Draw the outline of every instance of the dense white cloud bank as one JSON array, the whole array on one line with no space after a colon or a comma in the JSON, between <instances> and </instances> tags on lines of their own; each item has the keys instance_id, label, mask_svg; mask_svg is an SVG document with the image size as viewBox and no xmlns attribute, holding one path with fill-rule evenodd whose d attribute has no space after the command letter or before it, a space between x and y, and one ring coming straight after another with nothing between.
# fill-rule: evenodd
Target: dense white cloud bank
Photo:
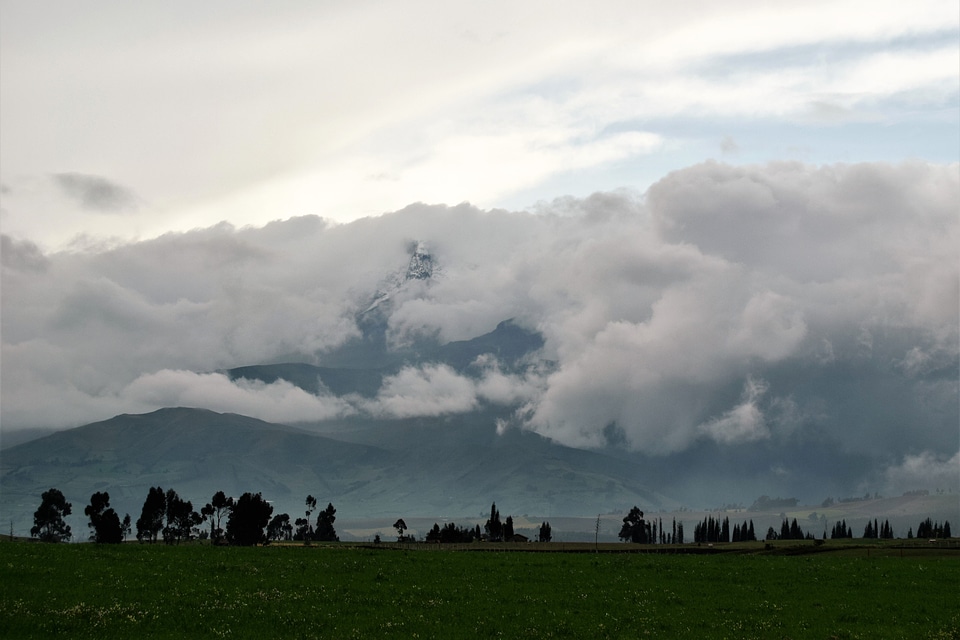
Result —
<instances>
[{"instance_id":1,"label":"dense white cloud bank","mask_svg":"<svg viewBox=\"0 0 960 640\"><path fill-rule=\"evenodd\" d=\"M726 448L768 442L784 445L801 433L825 429L846 446L889 451L897 460L918 450L950 458L956 451L958 332L958 167L919 163L812 166L790 163L746 167L706 163L667 175L643 195L623 191L543 204L537 213L421 205L339 226L308 216L240 230L227 224L99 250L45 255L27 240L3 237L2 425L6 429L40 426L64 427L163 406L190 405L290 422L368 414L389 418L466 413L486 404L521 407L509 426L531 429L567 444L584 447L615 443L652 454L678 453L705 439ZM417 335L436 335L444 342L485 334L507 317L542 334L546 342L525 373L502 371L492 358L480 359L465 376L442 364L410 366L387 378L375 398L313 396L289 385L233 382L212 370L299 358L322 363L324 354L360 333L355 319L389 275L405 267L412 241L426 241L441 272L431 282L416 282L394 294L388 332L390 343L404 344ZM906 465L890 472L892 485L911 469ZM859 395L844 398L853 378Z\"/></svg>"}]
</instances>

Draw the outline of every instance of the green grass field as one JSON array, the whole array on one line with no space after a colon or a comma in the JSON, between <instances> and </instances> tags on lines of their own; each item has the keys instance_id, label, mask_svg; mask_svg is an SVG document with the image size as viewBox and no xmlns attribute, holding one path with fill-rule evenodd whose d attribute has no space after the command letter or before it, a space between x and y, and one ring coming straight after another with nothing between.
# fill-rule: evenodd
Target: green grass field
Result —
<instances>
[{"instance_id":1,"label":"green grass field","mask_svg":"<svg viewBox=\"0 0 960 640\"><path fill-rule=\"evenodd\" d=\"M425 551L328 546L213 547L202 545L59 545L0 541L0 638L172 638L195 637L260 638L738 638L960 638L960 555L919 550L906 553L877 548L868 557L863 549L795 556L762 554L665 555L618 553L497 553Z\"/></svg>"}]
</instances>

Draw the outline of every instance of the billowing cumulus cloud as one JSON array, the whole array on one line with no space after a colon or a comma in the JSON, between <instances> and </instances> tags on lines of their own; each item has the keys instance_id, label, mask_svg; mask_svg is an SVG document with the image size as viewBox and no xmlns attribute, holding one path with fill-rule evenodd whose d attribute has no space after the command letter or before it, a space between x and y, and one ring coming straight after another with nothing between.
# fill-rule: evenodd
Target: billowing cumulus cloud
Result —
<instances>
[{"instance_id":1,"label":"billowing cumulus cloud","mask_svg":"<svg viewBox=\"0 0 960 640\"><path fill-rule=\"evenodd\" d=\"M957 167L918 163L809 166L790 162L741 167L709 162L668 174L644 194L625 191L541 203L535 212L485 211L466 204L452 207L416 204L399 211L338 226L311 215L238 230L227 224L99 250L44 254L25 239L3 238L3 427L69 426L162 404L187 404L287 421L314 420L358 413L388 418L461 414L485 406L517 408L499 427L529 429L574 447L620 446L655 456L677 455L701 447L764 447L772 455L767 468L788 465L790 447L816 440L878 459L902 459L920 450L947 460L956 454L960 226L955 212L960 193ZM516 369L503 368L492 355L461 371L427 361L395 370L372 398L313 397L281 383L258 386L207 373L235 366L288 361L319 363L364 331L358 319L379 293L389 292L383 328L388 346L409 346L426 337L445 343L488 333L506 318L543 336L544 347ZM419 241L428 247L436 267L434 278L390 289Z\"/></svg>"},{"instance_id":2,"label":"billowing cumulus cloud","mask_svg":"<svg viewBox=\"0 0 960 640\"><path fill-rule=\"evenodd\" d=\"M397 374L386 379L375 401L369 404L368 410L377 415L399 418L422 416L435 416L468 412L477 406L477 399L472 383L467 379L459 375L446 365L418 367L405 367Z\"/></svg>"}]
</instances>

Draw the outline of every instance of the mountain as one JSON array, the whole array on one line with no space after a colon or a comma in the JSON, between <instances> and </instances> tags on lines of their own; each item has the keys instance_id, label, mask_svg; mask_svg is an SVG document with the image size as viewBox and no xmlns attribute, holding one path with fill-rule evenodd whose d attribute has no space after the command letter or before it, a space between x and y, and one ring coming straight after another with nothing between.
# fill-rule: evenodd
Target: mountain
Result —
<instances>
[{"instance_id":1,"label":"mountain","mask_svg":"<svg viewBox=\"0 0 960 640\"><path fill-rule=\"evenodd\" d=\"M233 368L223 371L232 380L243 379L260 381L269 384L282 379L312 394L318 394L324 389L338 396L354 393L367 397L375 396L381 385L385 376L396 373L403 364L438 363L446 364L461 373L471 373L470 366L480 355L489 354L496 356L502 367L508 371L520 367L524 357L539 350L544 344L540 334L520 327L511 320L500 322L493 331L469 340L459 341L426 347L413 358L403 361L396 359L392 364L383 359L378 367L359 368L355 366L330 367L299 363L260 364ZM358 357L359 362L372 362L377 360L376 356Z\"/></svg>"},{"instance_id":2,"label":"mountain","mask_svg":"<svg viewBox=\"0 0 960 640\"><path fill-rule=\"evenodd\" d=\"M381 385L383 378L390 370L373 368L366 369L321 367L303 363L281 363L277 364L253 365L229 369L224 372L231 380L243 379L260 381L269 384L280 380L284 380L316 396L324 389L338 396L355 393L368 397L375 396Z\"/></svg>"},{"instance_id":3,"label":"mountain","mask_svg":"<svg viewBox=\"0 0 960 640\"><path fill-rule=\"evenodd\" d=\"M143 415L125 415L54 434L4 450L0 474L2 510L18 532L27 532L41 493L52 486L60 489L73 504L74 535L84 537L86 529L82 511L94 491L108 491L115 509L136 519L149 487L173 488L198 509L219 489L234 497L245 491L260 491L280 511L298 517L307 493L334 504L342 517L480 516L495 499L504 513L584 516L639 504L649 508L674 508L677 503L645 486L637 466L601 454L563 447L534 434L512 431L499 436L490 415L383 422L359 420L328 425L324 434L235 415L188 408L170 408Z\"/></svg>"}]
</instances>

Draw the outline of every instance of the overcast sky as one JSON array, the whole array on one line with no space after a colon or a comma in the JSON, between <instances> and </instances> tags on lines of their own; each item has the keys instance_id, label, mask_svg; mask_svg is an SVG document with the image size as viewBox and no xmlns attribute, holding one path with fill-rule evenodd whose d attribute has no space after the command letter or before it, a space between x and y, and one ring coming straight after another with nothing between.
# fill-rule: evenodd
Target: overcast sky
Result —
<instances>
[{"instance_id":1,"label":"overcast sky","mask_svg":"<svg viewBox=\"0 0 960 640\"><path fill-rule=\"evenodd\" d=\"M486 403L524 406L504 428L531 429L574 447L616 445L656 456L680 456L705 445L771 457L757 463L800 480L799 454L816 442L869 459L875 485L899 491L926 484L959 486L958 372L960 145L960 9L955 2L578 2L574 3L306 2L0 2L0 227L3 231L1 428L73 426L123 413L185 404L286 422L363 413L378 416L456 415ZM388 379L375 399L313 396L289 385L240 385L210 371L296 355L316 359L358 333L355 317L390 273L405 267L412 241L424 242L442 268L442 277L398 294L389 329L395 342L426 332L450 341L481 335L508 317L543 334L552 369L512 375L490 360L473 379L439 366L411 367Z\"/></svg>"},{"instance_id":2,"label":"overcast sky","mask_svg":"<svg viewBox=\"0 0 960 640\"><path fill-rule=\"evenodd\" d=\"M526 210L538 201L628 187L642 192L668 172L712 157L737 164L789 159L813 163L958 159L958 9L955 0L770 2L757 0L656 2L601 0L594 2L342 2L67 2L1 1L0 9L0 170L3 232L55 250L78 240L102 243L105 237L142 238L229 221L239 226L310 213L341 222L395 210L416 201Z\"/></svg>"}]
</instances>

